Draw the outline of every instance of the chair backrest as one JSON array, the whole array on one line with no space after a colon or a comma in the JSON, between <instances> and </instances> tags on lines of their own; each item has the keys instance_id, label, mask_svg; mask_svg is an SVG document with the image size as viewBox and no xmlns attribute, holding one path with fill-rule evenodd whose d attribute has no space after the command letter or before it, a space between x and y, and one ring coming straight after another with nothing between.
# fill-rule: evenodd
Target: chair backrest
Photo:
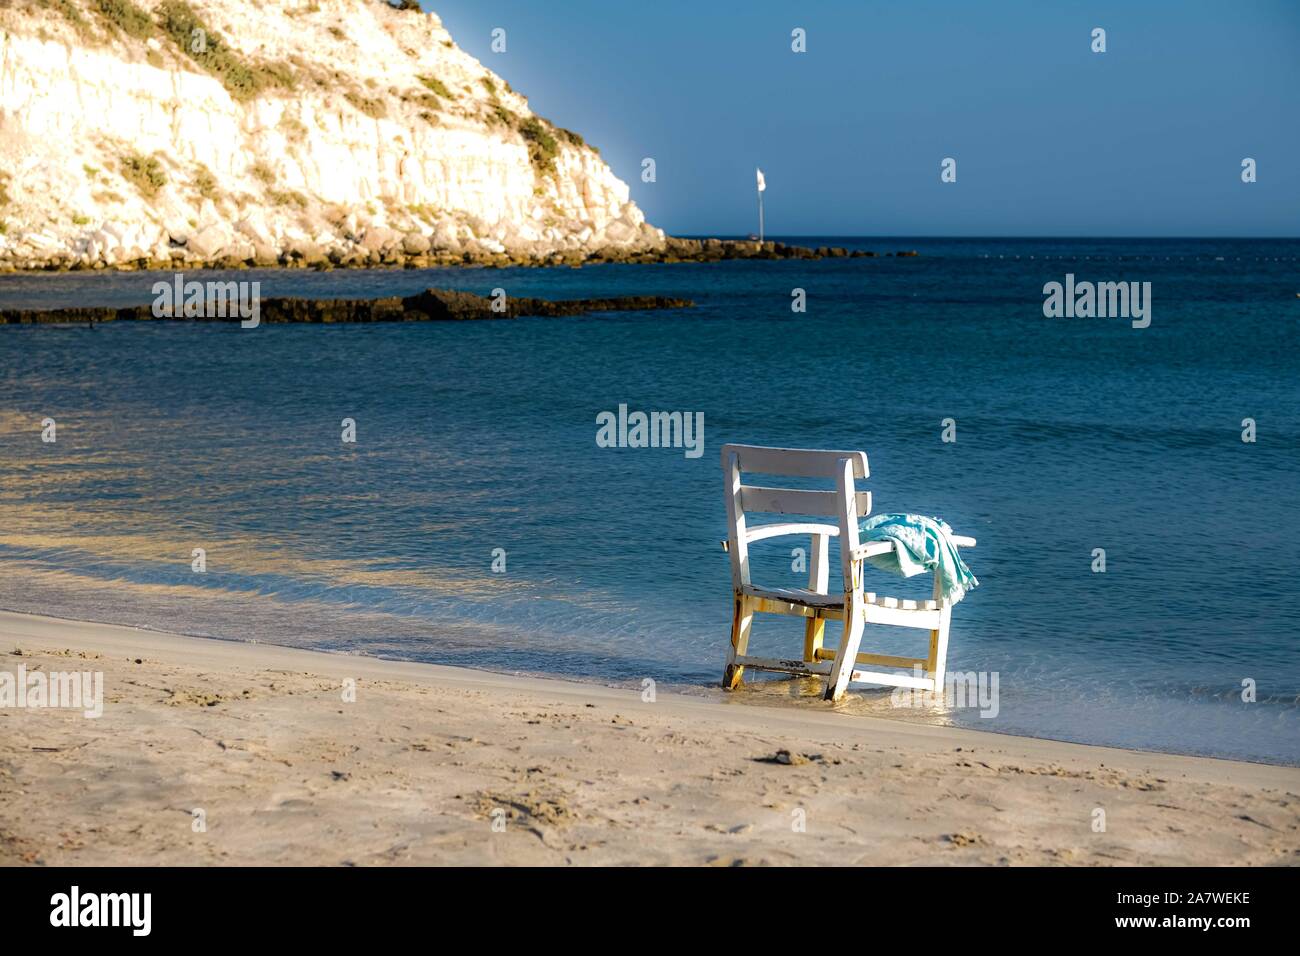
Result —
<instances>
[{"instance_id":1,"label":"chair backrest","mask_svg":"<svg viewBox=\"0 0 1300 956\"><path fill-rule=\"evenodd\" d=\"M871 495L869 491L857 491L855 480L869 477L867 455L859 451L811 450L728 444L721 449L728 520L728 548L732 564L733 584L737 587L750 584L748 545L752 531L748 528L747 514L809 515L834 518L839 528L841 564L846 590L852 587L850 554L859 544L858 521L871 512ZM743 473L757 473L775 476L834 479L836 488L819 490L772 487L743 484Z\"/></svg>"}]
</instances>

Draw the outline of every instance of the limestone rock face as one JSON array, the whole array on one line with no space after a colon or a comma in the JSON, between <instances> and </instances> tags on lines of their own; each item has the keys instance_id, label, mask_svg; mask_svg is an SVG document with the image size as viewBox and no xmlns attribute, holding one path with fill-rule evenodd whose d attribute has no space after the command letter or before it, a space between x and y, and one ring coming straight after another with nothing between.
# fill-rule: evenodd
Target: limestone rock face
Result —
<instances>
[{"instance_id":1,"label":"limestone rock face","mask_svg":"<svg viewBox=\"0 0 1300 956\"><path fill-rule=\"evenodd\" d=\"M523 97L454 43L436 15L392 8L385 0L100 0L11 0L0 7L0 267L89 267L247 260L370 262L412 256L440 261L499 256L540 259L556 253L615 256L662 250L665 240L629 198L629 189L581 138L535 115Z\"/></svg>"}]
</instances>

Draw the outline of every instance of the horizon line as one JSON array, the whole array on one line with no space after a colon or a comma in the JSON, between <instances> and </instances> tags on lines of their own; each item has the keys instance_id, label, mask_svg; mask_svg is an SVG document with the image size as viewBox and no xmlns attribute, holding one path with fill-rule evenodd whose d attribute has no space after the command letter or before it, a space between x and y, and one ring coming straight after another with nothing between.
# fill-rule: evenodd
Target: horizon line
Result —
<instances>
[{"instance_id":1,"label":"horizon line","mask_svg":"<svg viewBox=\"0 0 1300 956\"><path fill-rule=\"evenodd\" d=\"M1118 235L1080 235L1018 234L1014 235L980 234L960 235L956 234L862 233L851 233L813 232L809 233L785 233L764 235L764 241L818 238L866 239L1021 240L1075 240L1174 241L1269 240L1300 241L1300 235ZM666 235L686 239L748 239L751 233L673 233L665 230Z\"/></svg>"}]
</instances>

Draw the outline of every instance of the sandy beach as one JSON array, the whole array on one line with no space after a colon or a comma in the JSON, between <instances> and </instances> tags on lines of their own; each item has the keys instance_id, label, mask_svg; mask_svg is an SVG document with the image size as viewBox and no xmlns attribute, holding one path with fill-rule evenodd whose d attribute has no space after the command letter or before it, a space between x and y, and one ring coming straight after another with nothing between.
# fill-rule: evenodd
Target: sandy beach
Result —
<instances>
[{"instance_id":1,"label":"sandy beach","mask_svg":"<svg viewBox=\"0 0 1300 956\"><path fill-rule=\"evenodd\" d=\"M0 863L11 865L193 864L708 865L898 864L1273 865L1300 863L1300 769L1109 749L848 715L822 707L764 707L754 694L683 696L660 692L648 703L640 691L198 638L0 612L0 672L103 672L103 716L92 719L72 709L8 707L0 716ZM1105 832L1093 829L1104 810Z\"/></svg>"}]
</instances>

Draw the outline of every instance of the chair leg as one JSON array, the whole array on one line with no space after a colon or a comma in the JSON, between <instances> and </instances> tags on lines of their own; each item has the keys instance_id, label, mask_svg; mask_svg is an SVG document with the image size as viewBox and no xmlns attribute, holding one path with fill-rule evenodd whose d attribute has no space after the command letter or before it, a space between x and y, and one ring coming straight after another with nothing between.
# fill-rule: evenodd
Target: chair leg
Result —
<instances>
[{"instance_id":1,"label":"chair leg","mask_svg":"<svg viewBox=\"0 0 1300 956\"><path fill-rule=\"evenodd\" d=\"M734 603L732 634L727 663L722 682L723 688L729 690L735 689L742 682L744 667L736 663L736 658L746 655L753 618L753 604L748 598L737 596Z\"/></svg>"},{"instance_id":2,"label":"chair leg","mask_svg":"<svg viewBox=\"0 0 1300 956\"><path fill-rule=\"evenodd\" d=\"M829 581L829 535L813 534L811 538L812 556L809 572L809 590L818 593L827 593ZM822 649L825 627L825 619L815 616L808 619L805 625L804 662L816 663L816 651Z\"/></svg>"},{"instance_id":3,"label":"chair leg","mask_svg":"<svg viewBox=\"0 0 1300 956\"><path fill-rule=\"evenodd\" d=\"M934 681L934 692L938 701L943 699L946 670L946 659L950 628L951 606L946 604L941 607L939 629L930 631L931 639L927 668Z\"/></svg>"},{"instance_id":4,"label":"chair leg","mask_svg":"<svg viewBox=\"0 0 1300 956\"><path fill-rule=\"evenodd\" d=\"M817 662L816 652L821 650L823 646L825 627L825 618L815 617L807 619L805 625L804 654L803 658L805 662Z\"/></svg>"},{"instance_id":5,"label":"chair leg","mask_svg":"<svg viewBox=\"0 0 1300 956\"><path fill-rule=\"evenodd\" d=\"M856 664L860 644L864 629L863 609L860 595L853 593L846 595L845 608L844 631L823 696L825 700L836 701L842 698L847 689L852 672Z\"/></svg>"},{"instance_id":6,"label":"chair leg","mask_svg":"<svg viewBox=\"0 0 1300 956\"><path fill-rule=\"evenodd\" d=\"M951 609L944 597L940 572L937 566L933 575L932 597L940 606L940 628L930 631L930 645L926 670L934 681L933 689L937 700L942 700L943 686L946 668L946 659L948 635L948 625Z\"/></svg>"}]
</instances>

